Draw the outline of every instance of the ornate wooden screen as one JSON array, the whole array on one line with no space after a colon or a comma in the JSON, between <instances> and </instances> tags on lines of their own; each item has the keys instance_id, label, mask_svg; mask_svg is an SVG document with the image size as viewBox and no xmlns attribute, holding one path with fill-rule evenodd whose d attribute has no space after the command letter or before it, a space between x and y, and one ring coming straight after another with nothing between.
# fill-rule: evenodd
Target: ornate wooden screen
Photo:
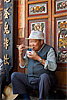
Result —
<instances>
[{"instance_id":1,"label":"ornate wooden screen","mask_svg":"<svg viewBox=\"0 0 67 100\"><path fill-rule=\"evenodd\" d=\"M58 88L62 89L66 94L67 90L66 92L67 86L67 82L66 78L67 72L67 0L52 0L52 9L53 7L52 12L52 47L53 45L57 53L57 62L58 68L56 72L56 75L58 80L58 84L57 88Z\"/></svg>"}]
</instances>

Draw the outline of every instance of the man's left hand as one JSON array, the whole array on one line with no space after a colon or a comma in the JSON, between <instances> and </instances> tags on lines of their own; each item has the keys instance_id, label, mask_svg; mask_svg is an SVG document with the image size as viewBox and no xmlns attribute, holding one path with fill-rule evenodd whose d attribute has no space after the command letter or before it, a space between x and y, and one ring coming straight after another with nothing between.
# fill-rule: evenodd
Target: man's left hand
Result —
<instances>
[{"instance_id":1,"label":"man's left hand","mask_svg":"<svg viewBox=\"0 0 67 100\"><path fill-rule=\"evenodd\" d=\"M32 51L32 53L26 55L30 58L36 60L40 59L39 58L38 54L34 51Z\"/></svg>"}]
</instances>

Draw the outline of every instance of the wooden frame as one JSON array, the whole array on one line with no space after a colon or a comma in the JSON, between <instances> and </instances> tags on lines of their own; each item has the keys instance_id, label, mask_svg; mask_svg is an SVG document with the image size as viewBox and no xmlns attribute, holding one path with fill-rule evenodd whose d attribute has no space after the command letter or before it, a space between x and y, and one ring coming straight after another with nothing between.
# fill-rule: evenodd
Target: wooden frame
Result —
<instances>
[{"instance_id":1,"label":"wooden frame","mask_svg":"<svg viewBox=\"0 0 67 100\"><path fill-rule=\"evenodd\" d=\"M34 16L47 15L48 13L48 8L47 10L48 6L48 3L47 2L43 2L41 3L29 4L29 18L30 16Z\"/></svg>"},{"instance_id":2,"label":"wooden frame","mask_svg":"<svg viewBox=\"0 0 67 100\"><path fill-rule=\"evenodd\" d=\"M55 34L55 18L60 17L67 16L67 12L58 14L55 14L55 9L54 4L55 6L55 0L52 0L52 46L55 47L55 43L54 45L55 41L55 38L54 40Z\"/></svg>"},{"instance_id":3,"label":"wooden frame","mask_svg":"<svg viewBox=\"0 0 67 100\"><path fill-rule=\"evenodd\" d=\"M55 41L56 36L55 35L56 31L55 24L56 24L55 20L58 16L58 18L61 17L66 16L67 15L66 11L65 13L57 14L55 14L55 6L54 8L55 4L55 0L53 0L52 3L52 9L53 7L52 12L52 46L56 49L56 53L57 51L56 40Z\"/></svg>"},{"instance_id":4,"label":"wooden frame","mask_svg":"<svg viewBox=\"0 0 67 100\"><path fill-rule=\"evenodd\" d=\"M60 0L56 1L55 5L56 4L60 3L59 4L61 5L56 5L56 14L59 13L67 12L67 8L65 8L67 5L67 0L63 1L63 0L59 1ZM57 9L57 6L59 8L60 6L60 9ZM63 5L62 3L63 2Z\"/></svg>"},{"instance_id":5,"label":"wooden frame","mask_svg":"<svg viewBox=\"0 0 67 100\"><path fill-rule=\"evenodd\" d=\"M57 69L56 74L58 82L57 86L58 90L59 88L63 90L66 96L67 91L66 93L67 84L66 79L67 71L66 73L67 69L67 64L66 63L62 64L63 63L57 63ZM55 49L57 53L57 39L56 41L57 37L57 33L56 35L57 31L56 29L57 29L56 25L57 27L56 23L57 25L56 21L56 18L60 19L59 18L61 17L62 18L67 16L67 12L58 13L54 13L56 12L55 9L56 11L55 6L55 0L52 0L52 45Z\"/></svg>"}]
</instances>

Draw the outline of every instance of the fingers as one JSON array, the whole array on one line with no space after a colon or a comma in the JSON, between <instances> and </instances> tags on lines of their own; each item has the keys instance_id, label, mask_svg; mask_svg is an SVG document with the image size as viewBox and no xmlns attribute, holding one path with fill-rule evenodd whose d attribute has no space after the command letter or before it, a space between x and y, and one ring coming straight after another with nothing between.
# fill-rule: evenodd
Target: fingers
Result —
<instances>
[{"instance_id":1,"label":"fingers","mask_svg":"<svg viewBox=\"0 0 67 100\"><path fill-rule=\"evenodd\" d=\"M25 47L24 43L23 45L22 43L20 46L19 44L18 51L19 49L19 54L22 55L23 50Z\"/></svg>"},{"instance_id":2,"label":"fingers","mask_svg":"<svg viewBox=\"0 0 67 100\"><path fill-rule=\"evenodd\" d=\"M22 48L22 51L25 47L24 43L23 45L22 43L18 48L20 51Z\"/></svg>"},{"instance_id":3,"label":"fingers","mask_svg":"<svg viewBox=\"0 0 67 100\"><path fill-rule=\"evenodd\" d=\"M38 54L34 51L31 52L33 53L27 53L27 56L30 58L35 60L35 59L37 55Z\"/></svg>"}]
</instances>

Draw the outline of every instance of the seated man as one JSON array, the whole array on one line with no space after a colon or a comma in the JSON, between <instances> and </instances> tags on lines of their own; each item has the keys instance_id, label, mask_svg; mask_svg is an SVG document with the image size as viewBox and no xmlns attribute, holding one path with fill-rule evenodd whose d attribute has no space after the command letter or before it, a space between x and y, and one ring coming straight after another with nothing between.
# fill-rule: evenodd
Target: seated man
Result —
<instances>
[{"instance_id":1,"label":"seated man","mask_svg":"<svg viewBox=\"0 0 67 100\"><path fill-rule=\"evenodd\" d=\"M1 97L5 86L6 80L5 70L4 67L3 61L0 57L0 100L1 100Z\"/></svg>"},{"instance_id":2,"label":"seated man","mask_svg":"<svg viewBox=\"0 0 67 100\"><path fill-rule=\"evenodd\" d=\"M29 45L32 49L32 51L30 53L27 51L25 56L23 57L22 58L23 50L27 47L23 44L22 44L18 47L19 51L19 60L20 64L19 64L21 68L23 68L27 67L27 74L18 72L14 72L11 76L11 79L13 91L14 94L18 93L16 94L22 94L24 98L24 100L29 100L30 98L28 94L28 90L27 92L28 89L34 90L32 89L37 89L38 87L39 91L39 100L41 100L48 97L50 88L54 86L56 82L55 71L57 67L56 63L56 59L55 52L53 48L53 47L50 46L44 43L44 36L43 38L44 34L40 31L31 31L31 33L28 39L29 39Z\"/></svg>"}]
</instances>

